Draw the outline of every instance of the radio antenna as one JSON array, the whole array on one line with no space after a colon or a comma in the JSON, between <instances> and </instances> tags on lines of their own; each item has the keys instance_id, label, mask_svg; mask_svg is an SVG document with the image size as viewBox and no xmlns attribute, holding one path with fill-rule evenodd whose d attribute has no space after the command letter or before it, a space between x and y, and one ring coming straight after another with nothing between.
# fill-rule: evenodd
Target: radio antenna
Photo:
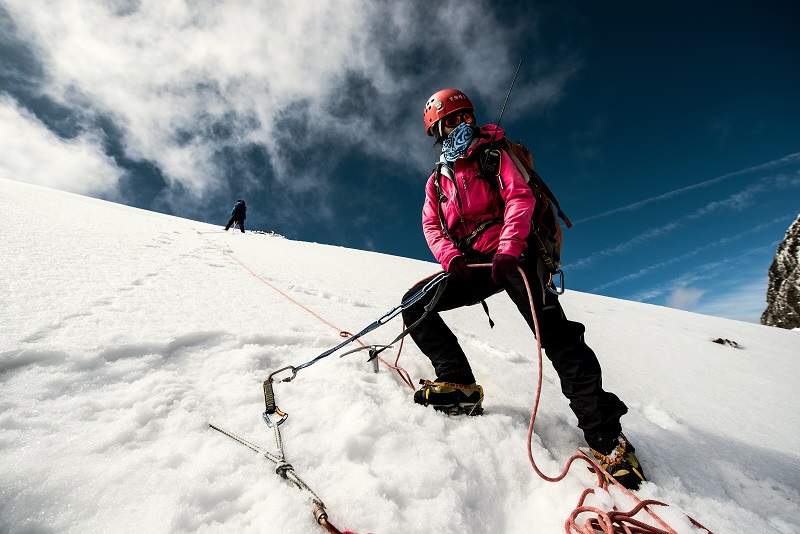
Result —
<instances>
[{"instance_id":1,"label":"radio antenna","mask_svg":"<svg viewBox=\"0 0 800 534\"><path fill-rule=\"evenodd\" d=\"M491 174L496 174L499 169L500 157L499 152L493 150L496 142L497 133L507 104L522 64L523 60L521 58L516 70L503 105L497 122L495 131L492 136L492 140L489 147L486 151L486 155L482 169L483 172L491 171Z\"/></svg>"},{"instance_id":2,"label":"radio antenna","mask_svg":"<svg viewBox=\"0 0 800 534\"><path fill-rule=\"evenodd\" d=\"M523 60L524 59L520 59L518 66L516 70L509 89L503 105L501 111L500 115L496 124L499 127L501 121L512 90L516 80L522 64Z\"/></svg>"}]
</instances>

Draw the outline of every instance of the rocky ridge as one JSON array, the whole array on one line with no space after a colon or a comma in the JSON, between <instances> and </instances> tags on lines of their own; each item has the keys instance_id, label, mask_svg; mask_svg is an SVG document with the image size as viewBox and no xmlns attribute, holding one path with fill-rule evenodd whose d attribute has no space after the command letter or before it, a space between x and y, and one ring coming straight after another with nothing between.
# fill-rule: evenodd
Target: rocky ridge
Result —
<instances>
[{"instance_id":1,"label":"rocky ridge","mask_svg":"<svg viewBox=\"0 0 800 534\"><path fill-rule=\"evenodd\" d=\"M761 318L761 324L790 329L800 328L800 215L798 218L789 228L784 239L778 247L773 262L769 268L767 293L766 297L767 307Z\"/></svg>"}]
</instances>

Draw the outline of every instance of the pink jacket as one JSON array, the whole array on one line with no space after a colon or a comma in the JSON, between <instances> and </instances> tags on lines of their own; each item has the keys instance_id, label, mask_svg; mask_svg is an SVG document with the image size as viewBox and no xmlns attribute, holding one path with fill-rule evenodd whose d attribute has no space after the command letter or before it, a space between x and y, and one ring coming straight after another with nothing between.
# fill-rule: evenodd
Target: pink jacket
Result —
<instances>
[{"instance_id":1,"label":"pink jacket","mask_svg":"<svg viewBox=\"0 0 800 534\"><path fill-rule=\"evenodd\" d=\"M491 136L496 132L498 141L505 133L493 124L482 126L476 135L480 136L478 143L471 147L466 155L455 160L454 171L458 189L449 178L443 174L440 181L443 193L447 199L441 205L451 238L458 240L470 234L483 222L496 218L503 219L503 224L494 224L479 236L472 246L477 252L507 254L518 258L526 245L525 241L530 231L535 199L531 190L508 155L502 151L500 178L502 185L493 186L479 176L478 155L491 144ZM424 235L433 254L446 271L454 257L463 255L444 233L439 216L439 202L434 183L435 171L428 180L426 188L426 197L422 212L422 222ZM505 204L504 209L497 199L498 191Z\"/></svg>"}]
</instances>

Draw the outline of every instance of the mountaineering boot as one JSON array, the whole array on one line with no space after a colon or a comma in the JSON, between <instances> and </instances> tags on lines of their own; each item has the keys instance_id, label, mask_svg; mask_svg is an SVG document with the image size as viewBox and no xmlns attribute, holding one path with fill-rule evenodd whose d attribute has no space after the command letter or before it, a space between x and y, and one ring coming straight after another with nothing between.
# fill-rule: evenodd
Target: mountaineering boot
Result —
<instances>
[{"instance_id":1,"label":"mountaineering boot","mask_svg":"<svg viewBox=\"0 0 800 534\"><path fill-rule=\"evenodd\" d=\"M638 489L642 481L646 480L643 470L635 454L635 449L631 443L627 441L623 433L617 437L610 439L598 440L590 450L602 468L627 489L634 490ZM598 446L603 453L593 447Z\"/></svg>"},{"instance_id":2,"label":"mountaineering boot","mask_svg":"<svg viewBox=\"0 0 800 534\"><path fill-rule=\"evenodd\" d=\"M467 385L444 382L433 382L426 380L421 380L422 387L414 393L414 401L424 406L431 406L436 410L445 412L451 415L465 414L470 415L479 415L483 413L482 403L483 397L483 388L476 384Z\"/></svg>"}]
</instances>

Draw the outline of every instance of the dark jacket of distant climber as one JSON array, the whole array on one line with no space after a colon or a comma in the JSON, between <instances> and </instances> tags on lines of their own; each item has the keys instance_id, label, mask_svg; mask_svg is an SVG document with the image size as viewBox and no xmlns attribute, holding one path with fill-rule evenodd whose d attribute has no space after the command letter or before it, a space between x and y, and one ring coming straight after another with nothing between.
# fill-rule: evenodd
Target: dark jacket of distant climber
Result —
<instances>
[{"instance_id":1,"label":"dark jacket of distant climber","mask_svg":"<svg viewBox=\"0 0 800 534\"><path fill-rule=\"evenodd\" d=\"M226 231L232 226L236 223L240 229L244 234L245 230L244 225L244 221L246 218L246 206L244 200L238 200L234 206L231 211L231 216L225 228Z\"/></svg>"}]
</instances>

